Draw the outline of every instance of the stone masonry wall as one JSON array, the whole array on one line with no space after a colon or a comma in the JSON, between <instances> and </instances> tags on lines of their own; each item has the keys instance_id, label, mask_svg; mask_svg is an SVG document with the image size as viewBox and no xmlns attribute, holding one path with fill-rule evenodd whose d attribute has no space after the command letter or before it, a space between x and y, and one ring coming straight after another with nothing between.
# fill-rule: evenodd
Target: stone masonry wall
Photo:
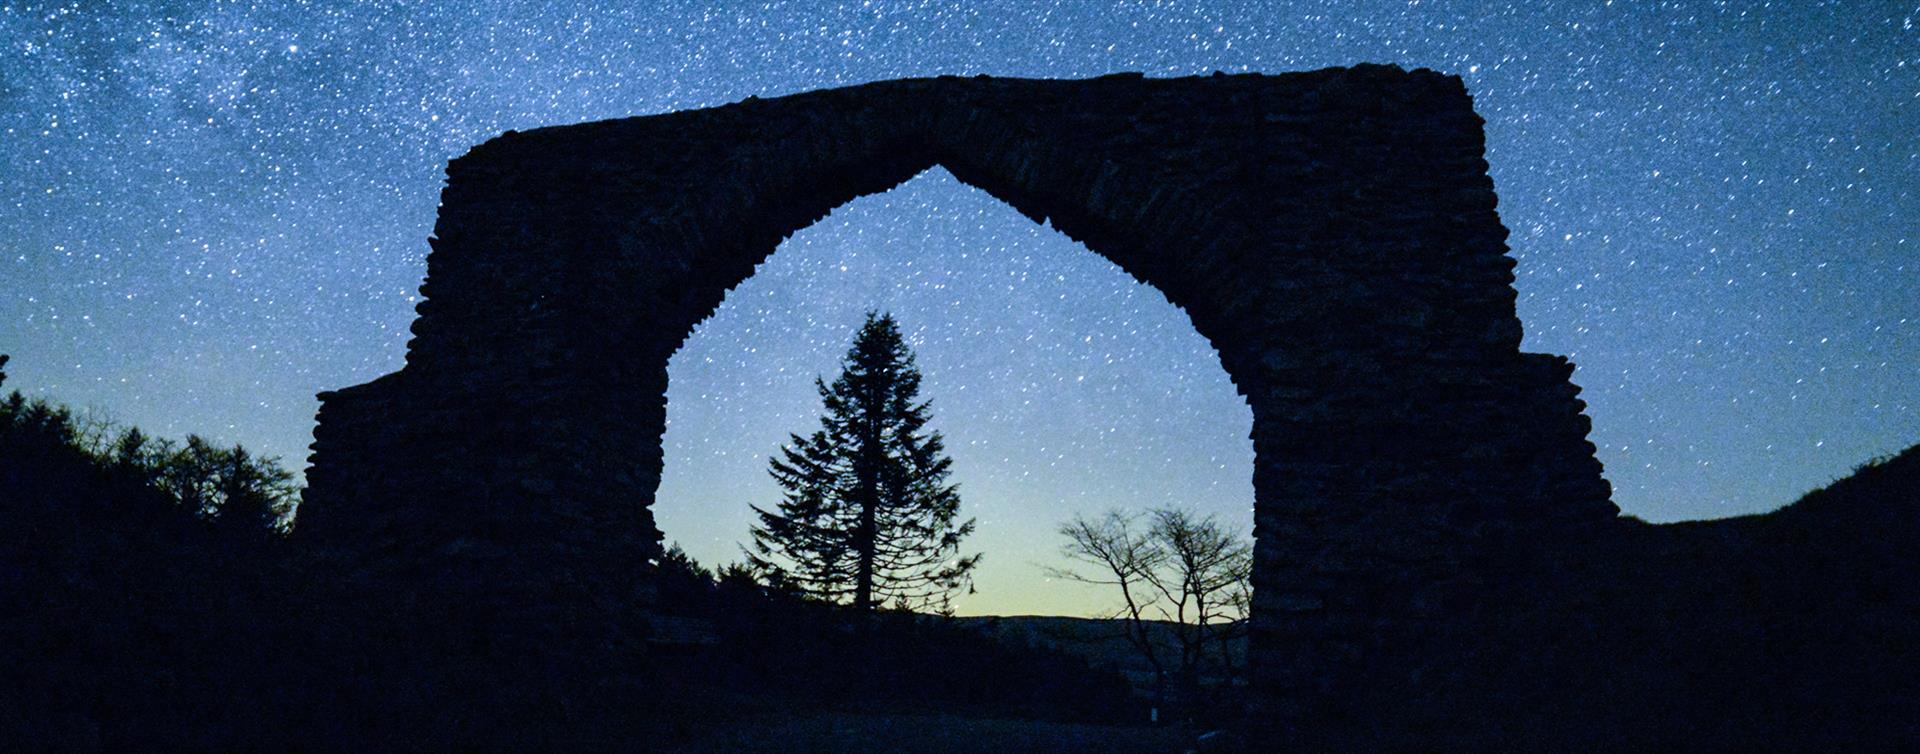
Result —
<instances>
[{"instance_id":1,"label":"stone masonry wall","mask_svg":"<svg viewBox=\"0 0 1920 754\"><path fill-rule=\"evenodd\" d=\"M1081 81L944 78L885 82L677 113L505 134L452 161L405 368L367 384L324 394L298 536L378 599L464 606L451 630L498 631L500 645L549 655L557 663L584 663L629 641L647 592L645 564L660 548L649 507L660 477L667 360L690 332L789 235L857 196L886 190L935 165L1052 225L1166 294L1211 342L1254 413L1256 553L1252 662L1267 714L1282 722L1335 710L1349 691L1445 637L1433 627L1472 610L1489 587L1488 553L1588 534L1616 519L1565 359L1521 352L1512 269L1484 156L1482 123L1457 77L1363 65L1308 73L1155 80L1128 74Z\"/></svg>"}]
</instances>

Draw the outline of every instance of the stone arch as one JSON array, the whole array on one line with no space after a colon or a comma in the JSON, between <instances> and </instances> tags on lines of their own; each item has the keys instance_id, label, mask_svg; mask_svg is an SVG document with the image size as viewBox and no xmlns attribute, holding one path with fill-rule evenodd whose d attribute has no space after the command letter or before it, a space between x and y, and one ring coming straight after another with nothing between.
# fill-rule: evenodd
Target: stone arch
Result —
<instances>
[{"instance_id":1,"label":"stone arch","mask_svg":"<svg viewBox=\"0 0 1920 754\"><path fill-rule=\"evenodd\" d=\"M1616 516L1564 358L1521 353L1512 271L1483 156L1482 123L1457 77L1367 65L1302 74L1152 80L1129 74L1082 81L943 78L886 82L655 116L508 133L451 162L405 368L367 384L323 394L299 536L373 584L550 618L551 627L618 626L646 593L642 563L659 549L649 507L660 476L667 360L696 325L786 237L855 197L886 190L935 165L1074 239L1166 295L1213 345L1254 415L1256 531L1254 679L1283 712L1295 715L1429 641L1431 623L1470 604L1486 583L1487 551L1580 531ZM549 626L519 639L549 649L570 643Z\"/></svg>"}]
</instances>

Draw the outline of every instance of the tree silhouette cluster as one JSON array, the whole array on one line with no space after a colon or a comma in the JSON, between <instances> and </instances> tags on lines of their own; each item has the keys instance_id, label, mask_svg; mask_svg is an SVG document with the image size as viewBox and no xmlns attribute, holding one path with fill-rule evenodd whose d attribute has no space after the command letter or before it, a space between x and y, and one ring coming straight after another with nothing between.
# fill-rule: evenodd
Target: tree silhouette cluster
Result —
<instances>
[{"instance_id":1,"label":"tree silhouette cluster","mask_svg":"<svg viewBox=\"0 0 1920 754\"><path fill-rule=\"evenodd\" d=\"M136 427L118 428L109 421L77 415L70 409L47 401L30 399L15 390L0 405L0 455L7 467L6 477L0 479L0 493L10 502L22 503L6 510L15 515L30 515L27 507L104 485L113 497L159 497L177 511L213 525L235 537L260 538L285 532L291 525L298 492L293 475L274 458L257 457L242 446L219 447L197 435L189 435L184 442L152 438ZM111 506L111 501L97 500L94 506Z\"/></svg>"},{"instance_id":2,"label":"tree silhouette cluster","mask_svg":"<svg viewBox=\"0 0 1920 754\"><path fill-rule=\"evenodd\" d=\"M869 312L833 384L815 379L825 409L820 428L807 438L796 434L771 463L770 473L783 492L783 499L771 510L754 507L759 523L753 527L749 563L773 585L823 600L848 603L863 611L887 606L907 610L949 611L953 594L969 587L980 555L960 555L960 541L974 530L974 520L958 521L960 498L957 486L947 482L951 465L940 433L927 430L931 404L917 400L922 378L893 317Z\"/></svg>"},{"instance_id":3,"label":"tree silhouette cluster","mask_svg":"<svg viewBox=\"0 0 1920 754\"><path fill-rule=\"evenodd\" d=\"M16 391L0 401L0 739L32 748L86 750L128 745L199 748L236 746L239 726L206 722L248 708L285 680L271 677L269 658L278 653L274 627L286 618L265 595L282 578L280 538L292 514L293 476L273 460L192 437L182 443L151 439L137 429L122 430L43 400L30 400Z\"/></svg>"}]
</instances>

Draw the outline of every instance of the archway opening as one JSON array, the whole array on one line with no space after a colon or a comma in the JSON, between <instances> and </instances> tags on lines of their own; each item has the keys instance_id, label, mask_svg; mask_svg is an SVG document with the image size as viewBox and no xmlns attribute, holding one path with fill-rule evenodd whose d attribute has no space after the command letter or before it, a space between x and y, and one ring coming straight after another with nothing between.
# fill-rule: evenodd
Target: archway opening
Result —
<instances>
[{"instance_id":1,"label":"archway opening","mask_svg":"<svg viewBox=\"0 0 1920 754\"><path fill-rule=\"evenodd\" d=\"M700 324L670 360L664 468L652 510L664 537L707 566L739 560L753 517L748 504L771 506L780 493L767 474L767 461L792 434L811 432L821 411L813 377L833 378L865 310L891 311L899 320L925 379L921 395L933 401L933 427L945 435L962 497L962 515L979 521L964 550L985 554L974 580L975 592L955 600L958 615L1061 615L1086 617L1111 614L1117 594L1050 576L1048 568L1066 567L1057 526L1072 515L1173 506L1215 516L1231 530L1251 539L1254 502L1252 412L1223 370L1218 353L1167 298L1100 255L936 167L884 193L857 198L787 239Z\"/></svg>"}]
</instances>

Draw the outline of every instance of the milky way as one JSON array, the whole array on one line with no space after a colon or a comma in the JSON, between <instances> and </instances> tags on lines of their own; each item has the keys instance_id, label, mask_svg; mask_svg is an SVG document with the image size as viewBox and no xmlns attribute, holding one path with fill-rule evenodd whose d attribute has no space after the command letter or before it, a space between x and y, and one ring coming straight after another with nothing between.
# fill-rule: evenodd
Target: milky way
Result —
<instances>
[{"instance_id":1,"label":"milky way","mask_svg":"<svg viewBox=\"0 0 1920 754\"><path fill-rule=\"evenodd\" d=\"M1372 60L1461 74L1487 122L1489 157L1514 251L1527 349L1573 356L1615 497L1626 513L1659 521L1769 510L1869 459L1920 440L1920 43L1920 6L1853 3L1186 4L778 3L713 10L648 2L649 11L446 3L9 5L0 12L0 351L13 354L9 384L173 436L196 431L303 463L318 391L361 382L400 367L446 159L506 129L656 113L889 78L946 74L1075 78L1136 69L1153 76L1309 69ZM892 192L858 200L793 238L703 326L672 361L666 476L657 506L666 534L707 562L732 559L752 502L772 501L764 459L819 412L810 378L833 370L865 308L892 309L912 338L987 562L965 612L1089 612L1097 597L1044 580L1058 520L1073 512L1185 503L1250 526L1251 418L1208 345L1163 297L1072 242L936 169Z\"/></svg>"}]
</instances>

